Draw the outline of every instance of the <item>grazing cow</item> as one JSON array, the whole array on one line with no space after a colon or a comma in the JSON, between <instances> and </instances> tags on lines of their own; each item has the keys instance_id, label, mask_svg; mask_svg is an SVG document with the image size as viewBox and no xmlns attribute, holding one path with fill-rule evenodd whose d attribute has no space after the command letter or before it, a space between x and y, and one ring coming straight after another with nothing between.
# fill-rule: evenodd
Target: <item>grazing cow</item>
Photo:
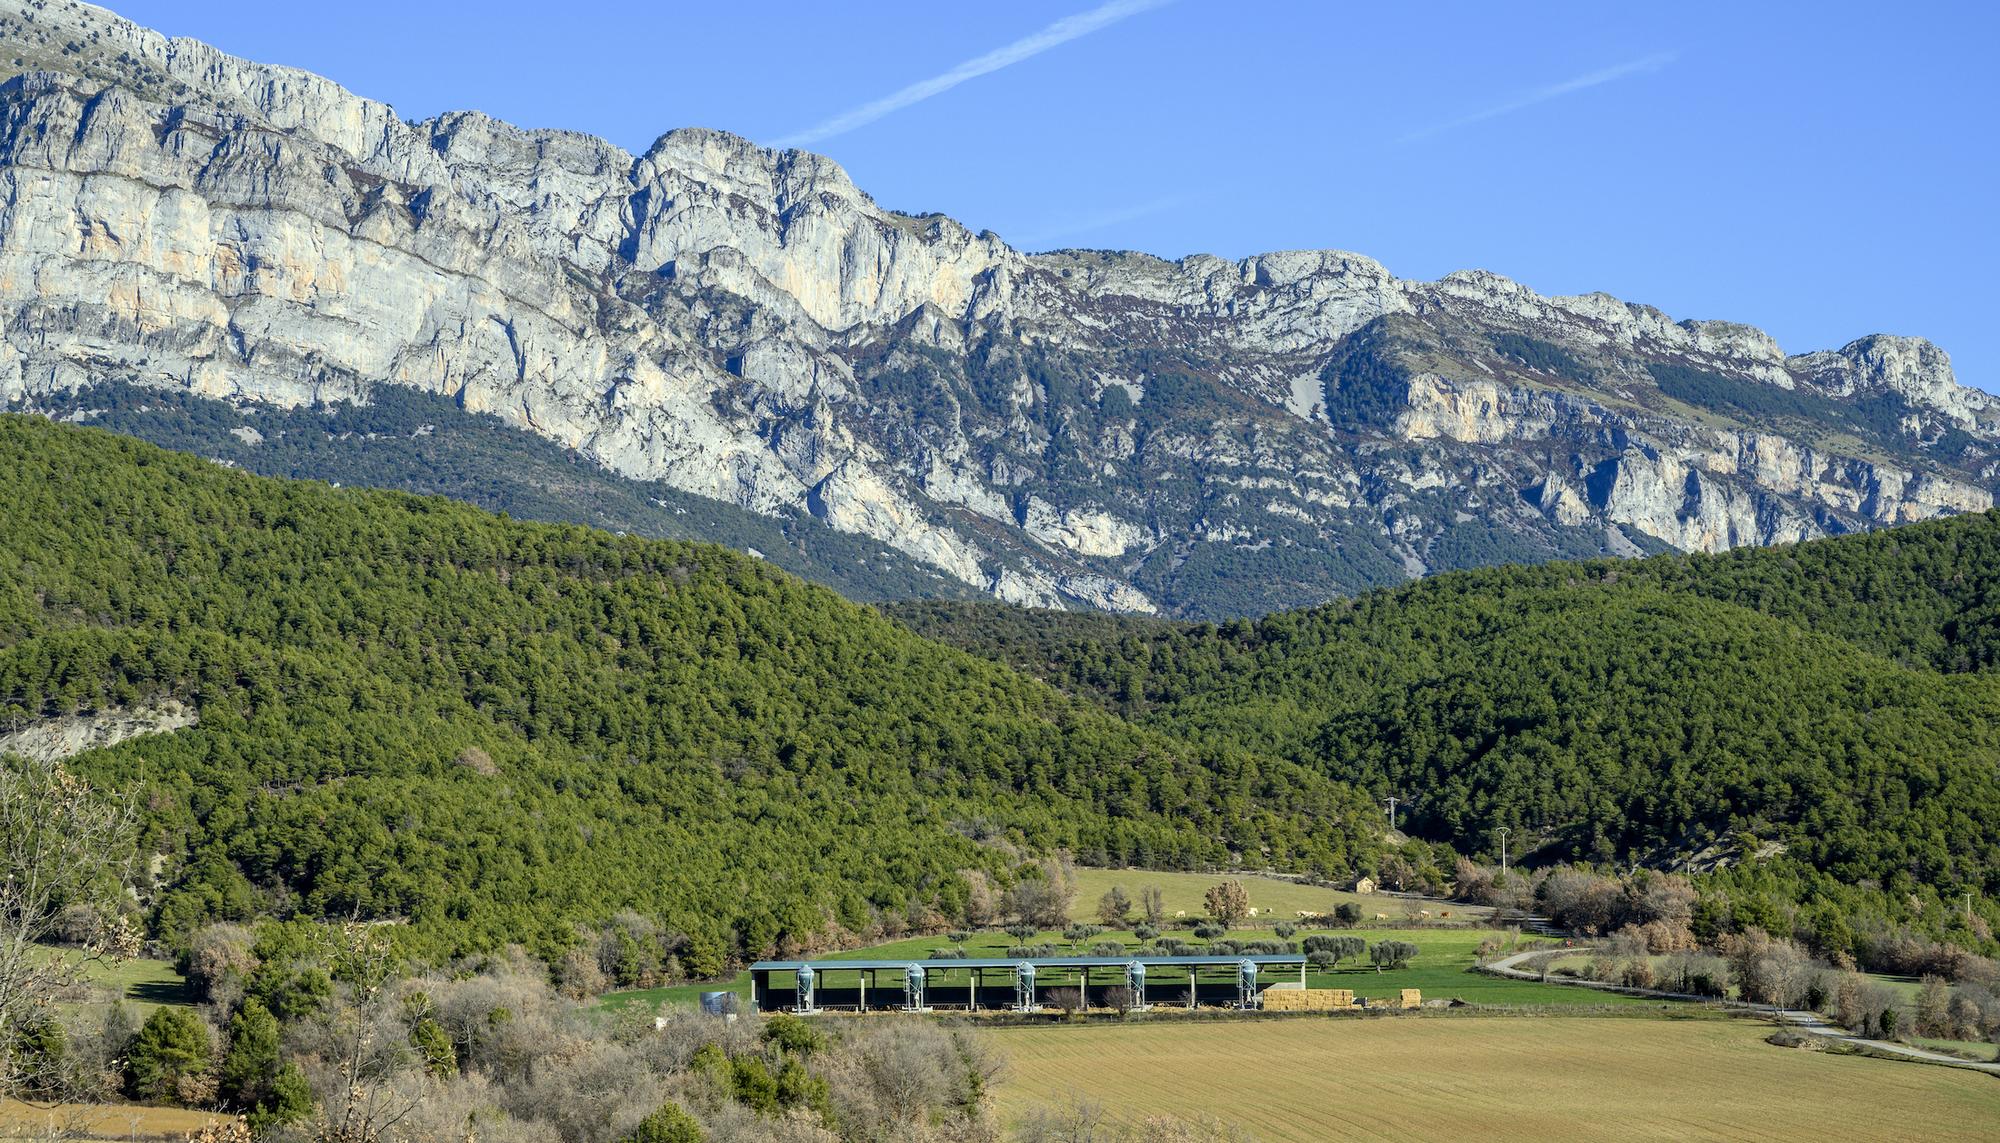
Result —
<instances>
[{"instance_id":1,"label":"grazing cow","mask_svg":"<svg viewBox=\"0 0 2000 1143\"><path fill-rule=\"evenodd\" d=\"M1452 912L1448 910L1439 912L1440 919L1450 919L1452 916Z\"/></svg>"},{"instance_id":2,"label":"grazing cow","mask_svg":"<svg viewBox=\"0 0 2000 1143\"><path fill-rule=\"evenodd\" d=\"M1373 918L1378 921L1384 921L1388 920L1387 914L1381 913L1376 913Z\"/></svg>"},{"instance_id":3,"label":"grazing cow","mask_svg":"<svg viewBox=\"0 0 2000 1143\"><path fill-rule=\"evenodd\" d=\"M1185 910L1176 910L1174 914L1175 918L1182 918L1186 916Z\"/></svg>"}]
</instances>

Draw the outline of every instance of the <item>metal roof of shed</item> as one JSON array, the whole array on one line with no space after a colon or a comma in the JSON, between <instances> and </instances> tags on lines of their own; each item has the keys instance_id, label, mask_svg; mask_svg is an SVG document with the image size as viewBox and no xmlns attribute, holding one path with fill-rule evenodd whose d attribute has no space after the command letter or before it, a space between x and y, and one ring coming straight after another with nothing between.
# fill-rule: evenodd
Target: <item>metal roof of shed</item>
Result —
<instances>
[{"instance_id":1,"label":"metal roof of shed","mask_svg":"<svg viewBox=\"0 0 2000 1143\"><path fill-rule=\"evenodd\" d=\"M912 964L941 968L1011 968L1023 964L1046 968L1123 966L1135 961L1148 966L1235 966L1246 960L1261 966L1277 964L1294 965L1306 961L1306 955L1302 953L1180 956L1157 956L1140 954L1112 957L956 958L927 959L919 957L881 960L806 960L760 961L750 965L750 971L795 971L809 965L816 973L839 969L900 970Z\"/></svg>"}]
</instances>

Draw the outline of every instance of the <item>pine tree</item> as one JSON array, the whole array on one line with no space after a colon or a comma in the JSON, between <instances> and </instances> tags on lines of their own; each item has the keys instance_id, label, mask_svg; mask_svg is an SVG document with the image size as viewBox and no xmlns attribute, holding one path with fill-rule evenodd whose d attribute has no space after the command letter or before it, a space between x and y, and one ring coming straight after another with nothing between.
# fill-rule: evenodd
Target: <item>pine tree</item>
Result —
<instances>
[{"instance_id":1,"label":"pine tree","mask_svg":"<svg viewBox=\"0 0 2000 1143\"><path fill-rule=\"evenodd\" d=\"M229 1045L220 1068L219 1093L227 1105L238 1111L246 1111L260 1103L269 1095L279 1069L280 1028L276 1019L263 1004L254 998L247 998L229 1025Z\"/></svg>"},{"instance_id":2,"label":"pine tree","mask_svg":"<svg viewBox=\"0 0 2000 1143\"><path fill-rule=\"evenodd\" d=\"M287 1062L278 1071L269 1097L266 1101L250 1111L247 1117L250 1127L260 1135L270 1128L301 1122L311 1115L315 1106L315 1101L308 1079L298 1064Z\"/></svg>"},{"instance_id":3,"label":"pine tree","mask_svg":"<svg viewBox=\"0 0 2000 1143\"><path fill-rule=\"evenodd\" d=\"M707 1136L698 1121L676 1103L669 1102L643 1120L626 1139L626 1143L705 1143Z\"/></svg>"},{"instance_id":4,"label":"pine tree","mask_svg":"<svg viewBox=\"0 0 2000 1143\"><path fill-rule=\"evenodd\" d=\"M149 1016L131 1045L127 1059L129 1093L138 1100L178 1101L182 1093L182 1081L204 1077L212 1064L212 1049L207 1028L199 1016L191 1009L175 1006L162 1006Z\"/></svg>"}]
</instances>

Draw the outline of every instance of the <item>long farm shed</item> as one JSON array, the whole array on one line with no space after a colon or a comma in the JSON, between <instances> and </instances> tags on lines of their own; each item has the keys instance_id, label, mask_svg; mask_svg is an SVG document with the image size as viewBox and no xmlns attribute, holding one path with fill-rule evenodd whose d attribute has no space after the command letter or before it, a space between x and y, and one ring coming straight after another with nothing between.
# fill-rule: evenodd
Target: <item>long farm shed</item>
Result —
<instances>
[{"instance_id":1,"label":"long farm shed","mask_svg":"<svg viewBox=\"0 0 2000 1143\"><path fill-rule=\"evenodd\" d=\"M1137 1009L1159 1004L1259 1007L1264 988L1281 981L1302 986L1307 962L1303 955L1073 957L906 960L805 960L761 961L751 965L752 1006L762 1011L786 1011L807 1014L829 1010L863 1011L886 1009L921 1011L938 1009L1034 1011L1051 1003L1052 989L1078 989L1084 1007L1107 1007L1119 1001ZM1114 998L1113 989L1130 990Z\"/></svg>"}]
</instances>

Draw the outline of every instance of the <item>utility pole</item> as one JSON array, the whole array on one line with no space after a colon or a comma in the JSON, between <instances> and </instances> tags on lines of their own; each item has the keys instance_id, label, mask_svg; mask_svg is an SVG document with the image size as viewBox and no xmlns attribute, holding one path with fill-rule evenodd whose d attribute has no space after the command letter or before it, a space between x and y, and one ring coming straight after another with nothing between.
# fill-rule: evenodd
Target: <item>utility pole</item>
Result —
<instances>
[{"instance_id":1,"label":"utility pole","mask_svg":"<svg viewBox=\"0 0 2000 1143\"><path fill-rule=\"evenodd\" d=\"M1501 872L1504 879L1508 866L1508 858L1507 843L1511 830L1507 827L1497 827L1496 832L1499 838L1501 866Z\"/></svg>"},{"instance_id":2,"label":"utility pole","mask_svg":"<svg viewBox=\"0 0 2000 1143\"><path fill-rule=\"evenodd\" d=\"M1386 800L1390 827L1393 831L1396 827L1396 808L1404 800L1392 794Z\"/></svg>"}]
</instances>

